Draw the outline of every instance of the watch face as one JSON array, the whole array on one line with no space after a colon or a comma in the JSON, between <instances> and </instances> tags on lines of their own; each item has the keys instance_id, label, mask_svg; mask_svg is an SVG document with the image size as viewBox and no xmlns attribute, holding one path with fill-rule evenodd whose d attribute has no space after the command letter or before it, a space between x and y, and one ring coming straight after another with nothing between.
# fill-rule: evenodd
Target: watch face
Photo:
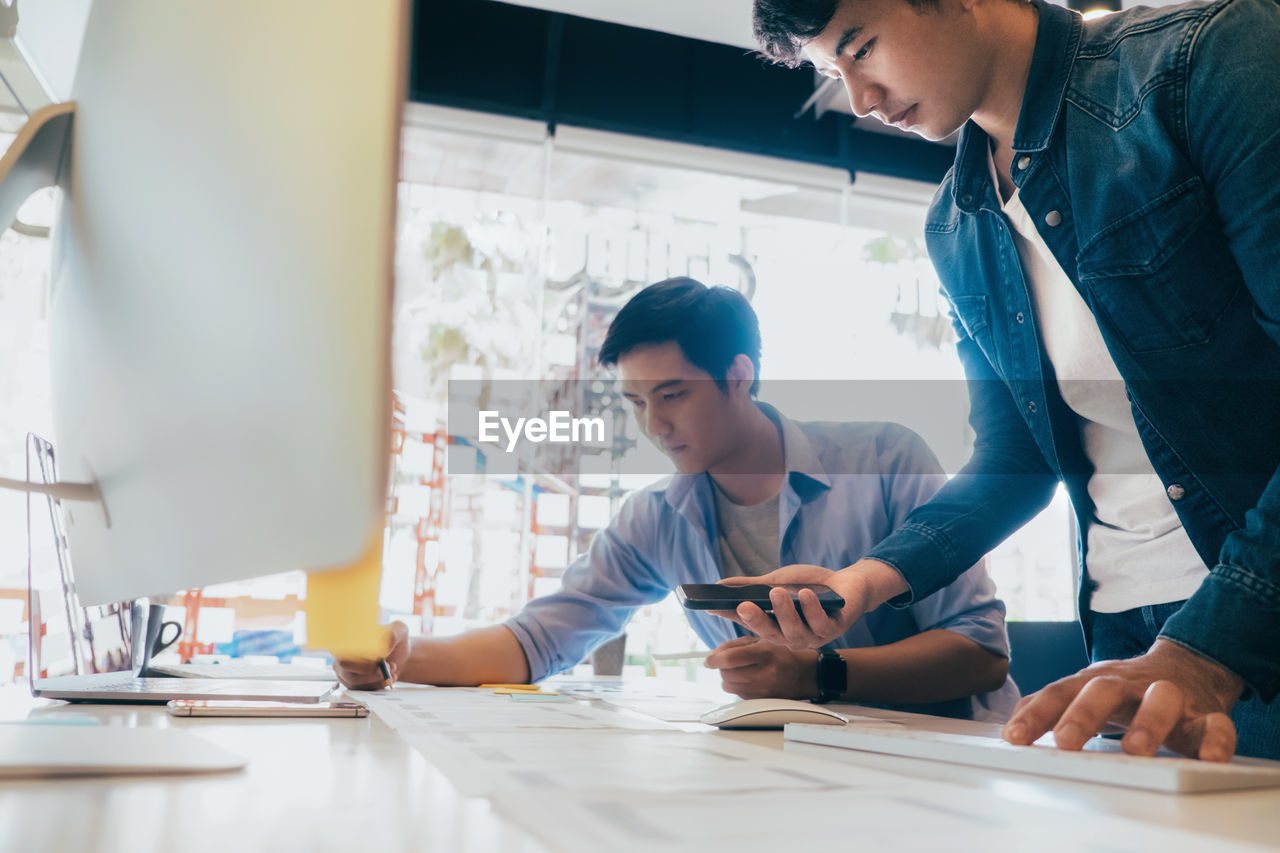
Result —
<instances>
[{"instance_id":1,"label":"watch face","mask_svg":"<svg viewBox=\"0 0 1280 853\"><path fill-rule=\"evenodd\" d=\"M817 679L820 697L824 702L841 697L847 691L847 669L842 657L835 651L828 649L822 649L819 656Z\"/></svg>"}]
</instances>

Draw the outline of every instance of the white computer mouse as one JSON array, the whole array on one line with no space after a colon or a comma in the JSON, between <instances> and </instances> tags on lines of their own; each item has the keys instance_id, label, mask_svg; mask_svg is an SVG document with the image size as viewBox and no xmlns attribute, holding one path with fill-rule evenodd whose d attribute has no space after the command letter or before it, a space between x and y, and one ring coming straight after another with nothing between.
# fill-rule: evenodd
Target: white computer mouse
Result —
<instances>
[{"instance_id":1,"label":"white computer mouse","mask_svg":"<svg viewBox=\"0 0 1280 853\"><path fill-rule=\"evenodd\" d=\"M701 722L725 729L781 729L788 723L843 725L850 721L847 717L824 706L804 701L765 698L744 700L719 707L702 715Z\"/></svg>"}]
</instances>

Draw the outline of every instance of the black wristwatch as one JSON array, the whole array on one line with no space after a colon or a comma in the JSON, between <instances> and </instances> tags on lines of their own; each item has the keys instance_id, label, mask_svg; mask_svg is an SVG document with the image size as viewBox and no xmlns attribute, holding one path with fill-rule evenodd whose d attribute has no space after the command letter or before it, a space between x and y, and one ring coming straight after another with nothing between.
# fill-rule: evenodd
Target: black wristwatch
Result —
<instances>
[{"instance_id":1,"label":"black wristwatch","mask_svg":"<svg viewBox=\"0 0 1280 853\"><path fill-rule=\"evenodd\" d=\"M847 668L844 660L833 648L821 648L817 662L817 683L819 694L815 701L821 703L829 702L840 698L847 692L848 684Z\"/></svg>"}]
</instances>

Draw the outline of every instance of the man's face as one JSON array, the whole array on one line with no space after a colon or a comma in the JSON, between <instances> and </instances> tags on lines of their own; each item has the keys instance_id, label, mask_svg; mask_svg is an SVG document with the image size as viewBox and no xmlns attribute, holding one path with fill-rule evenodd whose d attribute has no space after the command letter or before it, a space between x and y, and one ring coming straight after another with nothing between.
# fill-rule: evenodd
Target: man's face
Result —
<instances>
[{"instance_id":1,"label":"man's face","mask_svg":"<svg viewBox=\"0 0 1280 853\"><path fill-rule=\"evenodd\" d=\"M990 76L990 57L981 48L971 8L973 0L939 0L938 9L915 10L906 0L842 0L830 24L803 49L805 54L819 72L842 81L854 112L860 116L872 115L885 124L908 129L930 140L943 139L959 128L978 110Z\"/></svg>"},{"instance_id":2,"label":"man's face","mask_svg":"<svg viewBox=\"0 0 1280 853\"><path fill-rule=\"evenodd\" d=\"M618 359L617 366L623 394L630 403L640 429L674 463L680 474L695 474L711 470L733 453L742 418L740 397L750 398L744 391L725 393L708 373L689 363L676 342L636 347Z\"/></svg>"}]
</instances>

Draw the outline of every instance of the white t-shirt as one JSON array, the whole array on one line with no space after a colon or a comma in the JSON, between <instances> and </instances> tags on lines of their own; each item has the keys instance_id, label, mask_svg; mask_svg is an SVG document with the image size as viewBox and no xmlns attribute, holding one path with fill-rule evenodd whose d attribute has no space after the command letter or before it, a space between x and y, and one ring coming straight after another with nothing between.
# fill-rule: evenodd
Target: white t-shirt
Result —
<instances>
[{"instance_id":1,"label":"white t-shirt","mask_svg":"<svg viewBox=\"0 0 1280 853\"><path fill-rule=\"evenodd\" d=\"M756 505L742 505L734 503L713 479L713 490L719 536L722 570L725 577L747 576L757 577L778 569L780 556L781 523L779 513L780 493Z\"/></svg>"},{"instance_id":2,"label":"white t-shirt","mask_svg":"<svg viewBox=\"0 0 1280 853\"><path fill-rule=\"evenodd\" d=\"M1064 400L1078 418L1084 450L1095 469L1087 488L1095 506L1095 520L1088 526L1086 562L1090 578L1097 584L1089 605L1094 612L1113 613L1147 605L1184 600L1195 592L1209 572L1187 535L1141 443L1123 381L1103 341L1096 319L1045 243L1015 191L1003 205L1031 291L1040 337L1053 368ZM992 181L996 181L995 164L991 161Z\"/></svg>"}]
</instances>

